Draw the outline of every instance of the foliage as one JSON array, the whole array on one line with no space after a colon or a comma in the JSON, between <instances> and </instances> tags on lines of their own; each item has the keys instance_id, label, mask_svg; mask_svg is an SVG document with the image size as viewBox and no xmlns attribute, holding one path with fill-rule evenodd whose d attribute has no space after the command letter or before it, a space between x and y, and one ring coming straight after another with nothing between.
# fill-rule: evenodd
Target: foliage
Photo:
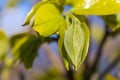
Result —
<instances>
[{"instance_id":1,"label":"foliage","mask_svg":"<svg viewBox=\"0 0 120 80\"><path fill-rule=\"evenodd\" d=\"M11 38L12 52L13 55L15 60L20 59L20 62L23 62L26 68L30 68L32 65L33 61L37 55L37 52L39 47L42 43L42 42L41 38L35 36L35 35L24 33L25 34L20 34L16 35Z\"/></svg>"},{"instance_id":2,"label":"foliage","mask_svg":"<svg viewBox=\"0 0 120 80\"><path fill-rule=\"evenodd\" d=\"M4 59L8 52L9 48L9 41L5 33L1 30L0 31L0 62L3 58Z\"/></svg>"},{"instance_id":3,"label":"foliage","mask_svg":"<svg viewBox=\"0 0 120 80\"><path fill-rule=\"evenodd\" d=\"M96 1L90 1L88 5L88 2L85 0L65 0L43 0L43 2L41 2L35 5L30 12L27 17L24 25L30 24L30 21L34 14L33 25L33 29L38 32L41 36L46 37L48 37L57 32L58 32L61 38L60 38L59 42L59 46L60 52L67 69L69 68L69 65L72 65L74 69L78 69L80 64L84 61L85 58L89 47L88 48L89 42L89 36L90 34L88 29L87 28L85 22L84 24L73 14L79 15L83 14L84 15L88 14L89 15L106 15L115 13L119 12L119 9L120 3L112 0L107 0L103 2L102 0ZM65 14L63 14L62 10L64 6L65 5L69 5L74 6ZM107 21L108 24L111 23L110 20L105 20L107 19L108 16L104 16L105 21ZM65 18L70 17L68 20ZM98 10L101 9L102 9L103 8L105 9L103 10ZM108 8L109 6L113 9ZM62 27L66 27L66 29L64 28ZM101 5L103 7L101 8ZM116 20L111 21L113 22L114 21ZM115 25L117 23L116 21Z\"/></svg>"},{"instance_id":4,"label":"foliage","mask_svg":"<svg viewBox=\"0 0 120 80\"><path fill-rule=\"evenodd\" d=\"M98 57L96 57L96 60L92 67L90 67L90 71L87 77L90 78L92 73L91 70L96 70L96 66L100 56L103 45L106 40L106 39L110 32L112 36L117 35L120 31L120 13L119 15L120 9L120 1L118 0L68 0L42 0L42 1L35 4L28 14L24 23L23 26L30 25L37 35L33 34L29 32L15 35L10 38L10 41L2 31L0 31L0 60L2 60L7 54L9 50L9 46L11 46L12 53L13 57L13 62L17 62L18 61L24 63L25 68L31 68L35 58L36 58L39 47L45 42L48 42L52 40L51 36L55 34L59 36L58 41L58 46L60 54L65 66L68 71L73 70L78 70L80 65L85 61L89 49L90 39L90 30L88 26L87 19L86 15L96 15L102 18L106 24L105 35L98 51ZM41 80L46 80L46 76L49 78L49 77L53 76L53 80L55 79L54 76L59 73L54 73L54 71L50 71L52 72L48 72L48 75L43 76ZM70 10L66 12L64 12L64 6L71 6ZM111 79L116 80L116 79L112 77L108 74L105 79ZM14 5L12 2L11 6ZM83 76L80 78L84 78Z\"/></svg>"}]
</instances>

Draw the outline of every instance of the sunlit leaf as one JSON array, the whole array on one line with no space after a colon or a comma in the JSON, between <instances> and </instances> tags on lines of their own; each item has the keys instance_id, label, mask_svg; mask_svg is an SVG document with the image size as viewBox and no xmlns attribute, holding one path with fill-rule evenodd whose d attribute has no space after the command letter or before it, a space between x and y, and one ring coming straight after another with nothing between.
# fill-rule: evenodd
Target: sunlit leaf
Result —
<instances>
[{"instance_id":1,"label":"sunlit leaf","mask_svg":"<svg viewBox=\"0 0 120 80\"><path fill-rule=\"evenodd\" d=\"M42 43L41 38L35 36L31 34L28 34L24 33L26 34L22 34L18 35L20 34L14 36L11 38L12 48L12 52L15 60L20 60L20 62L23 62L26 68L30 68L31 67L34 60L37 55L37 53L38 49L41 44Z\"/></svg>"},{"instance_id":2,"label":"sunlit leaf","mask_svg":"<svg viewBox=\"0 0 120 80\"><path fill-rule=\"evenodd\" d=\"M43 3L44 5L44 2L38 2L40 3L35 4L28 14L24 23L23 26L30 24L31 19L32 19L36 12L40 7Z\"/></svg>"},{"instance_id":3,"label":"sunlit leaf","mask_svg":"<svg viewBox=\"0 0 120 80\"><path fill-rule=\"evenodd\" d=\"M118 0L78 0L71 10L71 12L76 13L74 14L88 15L103 15L114 14L120 12L120 1Z\"/></svg>"},{"instance_id":4,"label":"sunlit leaf","mask_svg":"<svg viewBox=\"0 0 120 80\"><path fill-rule=\"evenodd\" d=\"M89 43L90 34L88 29L86 25L86 24L80 22L75 16L71 15L70 15L72 19L72 23L68 29L66 30L65 35L64 43L66 51L67 51L67 55L68 55L70 61L74 68L75 69L77 70L78 69L80 64L83 62L86 57L88 51Z\"/></svg>"},{"instance_id":5,"label":"sunlit leaf","mask_svg":"<svg viewBox=\"0 0 120 80\"><path fill-rule=\"evenodd\" d=\"M38 9L38 10L36 14L35 23L34 28L33 26L34 30L35 30L42 36L47 37L58 31L59 29L62 25L61 25L63 21L63 19L60 14L59 10L55 7L56 6L50 3L48 3L43 5Z\"/></svg>"},{"instance_id":6,"label":"sunlit leaf","mask_svg":"<svg viewBox=\"0 0 120 80\"><path fill-rule=\"evenodd\" d=\"M8 52L9 48L9 41L7 37L3 31L1 29L0 32L0 60L2 60Z\"/></svg>"}]
</instances>

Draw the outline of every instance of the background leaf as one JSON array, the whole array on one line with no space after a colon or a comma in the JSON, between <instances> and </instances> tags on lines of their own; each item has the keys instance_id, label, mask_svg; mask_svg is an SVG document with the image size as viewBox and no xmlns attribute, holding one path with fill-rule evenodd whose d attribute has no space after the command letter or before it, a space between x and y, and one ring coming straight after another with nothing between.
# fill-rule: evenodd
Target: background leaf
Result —
<instances>
[{"instance_id":1,"label":"background leaf","mask_svg":"<svg viewBox=\"0 0 120 80\"><path fill-rule=\"evenodd\" d=\"M40 46L42 42L40 37L37 37L31 34L28 34L24 33L26 34L22 34L18 35L20 34L14 36L11 38L12 48L13 55L15 60L20 60L20 62L23 62L26 68L30 68L31 67L34 60L37 55L37 50L38 52L39 46Z\"/></svg>"},{"instance_id":2,"label":"background leaf","mask_svg":"<svg viewBox=\"0 0 120 80\"><path fill-rule=\"evenodd\" d=\"M1 30L0 31L0 60L4 59L4 58L8 52L9 48L10 44L9 46L9 41L5 33Z\"/></svg>"},{"instance_id":3,"label":"background leaf","mask_svg":"<svg viewBox=\"0 0 120 80\"><path fill-rule=\"evenodd\" d=\"M108 26L112 31L114 31L118 28L120 27L120 22L117 21L117 17L114 13L113 15L109 15L101 16Z\"/></svg>"}]
</instances>

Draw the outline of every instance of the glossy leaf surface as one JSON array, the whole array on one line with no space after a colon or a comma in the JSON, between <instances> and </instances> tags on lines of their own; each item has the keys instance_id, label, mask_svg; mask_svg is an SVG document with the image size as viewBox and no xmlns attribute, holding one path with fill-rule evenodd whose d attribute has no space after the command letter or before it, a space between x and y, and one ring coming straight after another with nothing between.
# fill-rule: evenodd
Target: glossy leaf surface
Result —
<instances>
[{"instance_id":1,"label":"glossy leaf surface","mask_svg":"<svg viewBox=\"0 0 120 80\"><path fill-rule=\"evenodd\" d=\"M120 12L120 1L118 0L78 0L71 10L71 12L75 13L76 14L91 15L103 15L114 14Z\"/></svg>"},{"instance_id":2,"label":"glossy leaf surface","mask_svg":"<svg viewBox=\"0 0 120 80\"><path fill-rule=\"evenodd\" d=\"M41 36L46 37L47 37L58 31L59 29L62 25L61 25L63 21L63 19L60 12L56 7L56 6L50 3L49 3L42 5L38 10L35 17L36 17L35 20L35 24L33 28L35 29L33 30L36 30Z\"/></svg>"},{"instance_id":3,"label":"glossy leaf surface","mask_svg":"<svg viewBox=\"0 0 120 80\"><path fill-rule=\"evenodd\" d=\"M38 9L39 9L42 4L44 4L44 2L40 2L36 4L35 4L28 14L24 23L23 26L30 24L30 22L32 18L35 14Z\"/></svg>"}]
</instances>

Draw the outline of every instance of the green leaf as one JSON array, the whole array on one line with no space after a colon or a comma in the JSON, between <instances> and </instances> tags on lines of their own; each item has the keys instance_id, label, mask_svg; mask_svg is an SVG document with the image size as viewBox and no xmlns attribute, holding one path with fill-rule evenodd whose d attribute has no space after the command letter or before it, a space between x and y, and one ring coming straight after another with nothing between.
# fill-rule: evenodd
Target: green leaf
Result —
<instances>
[{"instance_id":1,"label":"green leaf","mask_svg":"<svg viewBox=\"0 0 120 80\"><path fill-rule=\"evenodd\" d=\"M62 59L67 70L69 70L69 64L68 60L67 55L64 44L64 40L65 32L67 28L66 26L61 26L61 28L59 32L59 35L58 46Z\"/></svg>"},{"instance_id":2,"label":"green leaf","mask_svg":"<svg viewBox=\"0 0 120 80\"><path fill-rule=\"evenodd\" d=\"M12 47L12 51L15 61L18 60L20 60L20 62L23 62L26 68L30 68L31 67L34 60L37 55L37 52L39 47L42 43L41 38L34 36L35 35L24 33L26 34L20 34L16 35L11 38Z\"/></svg>"},{"instance_id":3,"label":"green leaf","mask_svg":"<svg viewBox=\"0 0 120 80\"><path fill-rule=\"evenodd\" d=\"M27 25L31 23L31 20L37 11L40 7L40 6L44 4L46 2L37 2L39 3L35 4L28 14L24 23L23 26Z\"/></svg>"},{"instance_id":4,"label":"green leaf","mask_svg":"<svg viewBox=\"0 0 120 80\"><path fill-rule=\"evenodd\" d=\"M3 31L1 29L0 31L0 60L4 59L4 58L8 52L9 48L9 41L7 37Z\"/></svg>"},{"instance_id":5,"label":"green leaf","mask_svg":"<svg viewBox=\"0 0 120 80\"><path fill-rule=\"evenodd\" d=\"M118 30L116 29L120 28L120 22L118 20L117 15L113 14L114 15L109 15L101 16L108 26L112 31Z\"/></svg>"},{"instance_id":6,"label":"green leaf","mask_svg":"<svg viewBox=\"0 0 120 80\"><path fill-rule=\"evenodd\" d=\"M64 44L65 31L67 30L70 25L70 21L71 21L70 17L67 15L65 16L66 22L65 21L63 27L62 25L59 31L59 35L58 46L62 59L64 63L66 69L69 70L70 65L69 67L70 64L66 50Z\"/></svg>"},{"instance_id":7,"label":"green leaf","mask_svg":"<svg viewBox=\"0 0 120 80\"><path fill-rule=\"evenodd\" d=\"M63 21L63 17L62 17L60 12L59 9L56 8L56 6L50 3L45 3L47 4L44 4L37 10L35 18L35 24L33 28L35 30L42 36L45 37L47 37L58 31L60 27L61 27L64 20Z\"/></svg>"},{"instance_id":8,"label":"green leaf","mask_svg":"<svg viewBox=\"0 0 120 80\"><path fill-rule=\"evenodd\" d=\"M64 42L65 48L67 52L67 54L71 63L72 64L74 69L76 70L78 69L80 64L83 62L86 57L88 50L89 45L89 41L90 35L89 30L86 25L85 23L81 23L76 17L70 14L70 16L72 20L72 22L69 28L66 30L65 35Z\"/></svg>"},{"instance_id":9,"label":"green leaf","mask_svg":"<svg viewBox=\"0 0 120 80\"><path fill-rule=\"evenodd\" d=\"M120 12L120 1L118 0L79 0L75 3L77 4L74 4L73 8L69 11L76 14L85 15L103 15L114 14Z\"/></svg>"}]
</instances>

